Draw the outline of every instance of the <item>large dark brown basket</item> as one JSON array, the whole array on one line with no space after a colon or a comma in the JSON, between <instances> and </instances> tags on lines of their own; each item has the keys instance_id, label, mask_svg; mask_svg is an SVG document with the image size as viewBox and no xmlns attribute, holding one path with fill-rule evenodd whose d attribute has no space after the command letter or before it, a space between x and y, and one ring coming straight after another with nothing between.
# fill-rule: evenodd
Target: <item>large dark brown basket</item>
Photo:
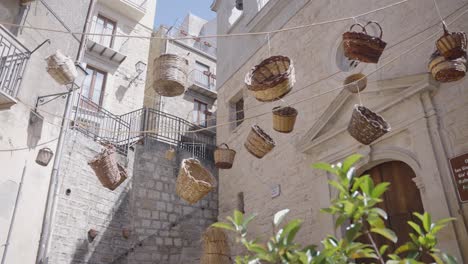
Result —
<instances>
[{"instance_id":1,"label":"large dark brown basket","mask_svg":"<svg viewBox=\"0 0 468 264\"><path fill-rule=\"evenodd\" d=\"M215 166L220 169L228 169L232 168L236 153L236 151L232 149L230 149L228 145L224 143L217 147L214 153Z\"/></svg>"},{"instance_id":2,"label":"large dark brown basket","mask_svg":"<svg viewBox=\"0 0 468 264\"><path fill-rule=\"evenodd\" d=\"M448 60L443 56L436 51L431 57L430 62L428 66L431 73L433 77L436 81L444 83L457 81L465 77L467 69L467 59L463 56L457 59L452 60Z\"/></svg>"},{"instance_id":3,"label":"large dark brown basket","mask_svg":"<svg viewBox=\"0 0 468 264\"><path fill-rule=\"evenodd\" d=\"M161 95L161 96L172 97L180 95L184 93L187 84L188 62L186 59L178 55L172 54L164 54L155 59L154 65L154 73L155 79L153 85L153 87L157 93Z\"/></svg>"},{"instance_id":4,"label":"large dark brown basket","mask_svg":"<svg viewBox=\"0 0 468 264\"><path fill-rule=\"evenodd\" d=\"M176 184L176 192L178 196L186 201L190 204L194 204L200 200L215 188L216 184L216 179L212 175L207 169L203 167L199 161L195 159L184 159L181 164Z\"/></svg>"},{"instance_id":5,"label":"large dark brown basket","mask_svg":"<svg viewBox=\"0 0 468 264\"><path fill-rule=\"evenodd\" d=\"M249 90L253 91L255 98L261 102L275 101L280 99L290 92L294 85L295 81L295 72L292 60L284 56L273 56L263 61L258 65L252 68L247 74L245 78L245 82Z\"/></svg>"},{"instance_id":6,"label":"large dark brown basket","mask_svg":"<svg viewBox=\"0 0 468 264\"><path fill-rule=\"evenodd\" d=\"M115 156L115 149L112 145L108 145L95 158L88 163L91 167L95 173L102 185L107 188L111 190L115 190L127 177L127 172L124 167L117 163Z\"/></svg>"},{"instance_id":7,"label":"large dark brown basket","mask_svg":"<svg viewBox=\"0 0 468 264\"><path fill-rule=\"evenodd\" d=\"M390 125L379 115L373 112L367 108L363 106L355 105L352 116L351 120L348 126L348 131L352 137L353 137L358 141L363 144L368 145L370 144L391 130Z\"/></svg>"},{"instance_id":8,"label":"large dark brown basket","mask_svg":"<svg viewBox=\"0 0 468 264\"><path fill-rule=\"evenodd\" d=\"M378 63L379 60L387 44L382 40L383 31L380 25L376 22L370 21L364 26L360 24L356 23L351 26L349 31L343 34L343 41L344 55L348 58L352 60L357 60L362 62L371 63ZM366 29L367 25L368 26L372 24L374 24L378 26L380 30L380 36L378 37L368 35ZM362 30L361 32L352 31L355 26L359 26Z\"/></svg>"},{"instance_id":9,"label":"large dark brown basket","mask_svg":"<svg viewBox=\"0 0 468 264\"><path fill-rule=\"evenodd\" d=\"M251 130L244 144L245 148L253 155L258 158L262 158L275 147L275 143L273 139L261 129L258 125L254 125Z\"/></svg>"},{"instance_id":10,"label":"large dark brown basket","mask_svg":"<svg viewBox=\"0 0 468 264\"><path fill-rule=\"evenodd\" d=\"M298 116L298 112L295 108L289 107L279 107L281 106L273 108L273 129L276 131L283 133L289 133L293 131L296 120L297 114Z\"/></svg>"},{"instance_id":11,"label":"large dark brown basket","mask_svg":"<svg viewBox=\"0 0 468 264\"><path fill-rule=\"evenodd\" d=\"M436 45L439 52L443 56L448 60L452 60L457 59L466 55L467 43L467 35L463 32L454 32L450 33L447 29L445 24L443 23L444 35L437 40Z\"/></svg>"}]
</instances>

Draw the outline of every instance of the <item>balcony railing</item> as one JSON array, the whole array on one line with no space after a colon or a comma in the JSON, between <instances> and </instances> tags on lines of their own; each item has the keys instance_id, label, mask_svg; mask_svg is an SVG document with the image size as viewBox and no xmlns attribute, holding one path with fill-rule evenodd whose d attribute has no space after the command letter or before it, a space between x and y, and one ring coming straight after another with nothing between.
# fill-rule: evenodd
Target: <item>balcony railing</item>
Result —
<instances>
[{"instance_id":1,"label":"balcony railing","mask_svg":"<svg viewBox=\"0 0 468 264\"><path fill-rule=\"evenodd\" d=\"M168 29L164 27L165 32L166 32L168 37L171 38L185 38L190 37L187 39L176 40L179 42L201 52L209 55L213 57L216 57L217 49L215 45L208 40L202 39L197 39L197 37L188 35L189 34L185 31L176 27L171 28L171 30L168 30ZM193 38L191 40L190 38L191 36Z\"/></svg>"},{"instance_id":2,"label":"balcony railing","mask_svg":"<svg viewBox=\"0 0 468 264\"><path fill-rule=\"evenodd\" d=\"M199 86L208 90L215 91L216 85L216 81L213 77L211 72L207 71L208 72L204 72L197 70L193 70L190 74L190 78L191 82Z\"/></svg>"},{"instance_id":3,"label":"balcony railing","mask_svg":"<svg viewBox=\"0 0 468 264\"><path fill-rule=\"evenodd\" d=\"M4 27L0 25L0 91L12 97L16 97L18 90L20 86L27 63L30 57L30 51L19 42L14 35L13 35Z\"/></svg>"}]
</instances>

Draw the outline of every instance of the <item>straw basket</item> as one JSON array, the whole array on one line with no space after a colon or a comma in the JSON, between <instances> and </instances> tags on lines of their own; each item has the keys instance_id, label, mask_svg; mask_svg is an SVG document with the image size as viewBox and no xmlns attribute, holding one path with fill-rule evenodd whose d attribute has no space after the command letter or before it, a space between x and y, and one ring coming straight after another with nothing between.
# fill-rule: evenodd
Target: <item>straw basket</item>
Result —
<instances>
[{"instance_id":1,"label":"straw basket","mask_svg":"<svg viewBox=\"0 0 468 264\"><path fill-rule=\"evenodd\" d=\"M352 137L353 137L358 141L363 144L368 145L385 134L390 131L390 125L379 115L373 112L367 108L363 106L355 105L351 120L348 126L348 131Z\"/></svg>"},{"instance_id":2,"label":"straw basket","mask_svg":"<svg viewBox=\"0 0 468 264\"><path fill-rule=\"evenodd\" d=\"M223 230L213 227L209 227L203 235L203 255L201 259L201 264L231 264L230 254L230 250L229 245L227 241L227 237Z\"/></svg>"},{"instance_id":3,"label":"straw basket","mask_svg":"<svg viewBox=\"0 0 468 264\"><path fill-rule=\"evenodd\" d=\"M61 85L65 85L73 82L76 77L78 76L78 72L74 63L72 59L68 57L63 54L57 49L56 53L50 56L46 59L47 63L47 71L55 81Z\"/></svg>"},{"instance_id":4,"label":"straw basket","mask_svg":"<svg viewBox=\"0 0 468 264\"><path fill-rule=\"evenodd\" d=\"M178 196L186 201L190 204L194 204L200 200L211 191L215 188L216 184L216 180L215 179L208 170L204 168L198 160L194 159L184 159L181 164L181 167L178 176L176 184L176 192Z\"/></svg>"},{"instance_id":5,"label":"straw basket","mask_svg":"<svg viewBox=\"0 0 468 264\"><path fill-rule=\"evenodd\" d=\"M432 75L435 80L444 83L457 81L461 79L466 75L467 67L467 61L465 57L461 57L457 59L451 60L447 60L437 52L432 55L431 60L428 66L430 71Z\"/></svg>"},{"instance_id":6,"label":"straw basket","mask_svg":"<svg viewBox=\"0 0 468 264\"><path fill-rule=\"evenodd\" d=\"M289 107L276 107L274 108L273 109L273 129L276 131L283 133L289 133L293 131L296 120L297 114L298 116L298 112L295 108Z\"/></svg>"},{"instance_id":7,"label":"straw basket","mask_svg":"<svg viewBox=\"0 0 468 264\"><path fill-rule=\"evenodd\" d=\"M111 146L107 146L103 151L96 156L93 160L88 163L94 171L99 180L103 186L111 190L115 190L119 185L127 179L127 172L125 168L116 162L115 157L115 148Z\"/></svg>"},{"instance_id":8,"label":"straw basket","mask_svg":"<svg viewBox=\"0 0 468 264\"><path fill-rule=\"evenodd\" d=\"M467 35L463 32L453 32L451 34L443 23L444 35L437 40L436 45L438 50L442 56L449 60L453 60L461 57L466 55L467 42Z\"/></svg>"},{"instance_id":9,"label":"straw basket","mask_svg":"<svg viewBox=\"0 0 468 264\"><path fill-rule=\"evenodd\" d=\"M154 66L154 72L155 80L153 86L156 92L162 96L171 97L177 96L183 94L185 90L187 82L188 62L186 59L180 56L172 54L164 54L159 57L155 59Z\"/></svg>"},{"instance_id":10,"label":"straw basket","mask_svg":"<svg viewBox=\"0 0 468 264\"><path fill-rule=\"evenodd\" d=\"M348 58L352 60L357 60L362 62L371 63L378 63L379 59L383 52L387 44L382 40L383 32L381 26L376 22L371 21L364 26L360 24L356 23L351 26L349 31L343 34L343 39L344 55ZM366 29L367 25L368 26L372 24L377 25L380 30L380 36L378 37L368 35ZM361 32L352 31L355 26L359 26L362 30Z\"/></svg>"},{"instance_id":11,"label":"straw basket","mask_svg":"<svg viewBox=\"0 0 468 264\"><path fill-rule=\"evenodd\" d=\"M26 5L35 1L36 0L20 0L20 4L22 5Z\"/></svg>"},{"instance_id":12,"label":"straw basket","mask_svg":"<svg viewBox=\"0 0 468 264\"><path fill-rule=\"evenodd\" d=\"M344 82L344 86L349 92L354 93L362 92L366 87L367 85L367 80L366 75L365 75L361 73L356 73L358 74L353 74L347 77Z\"/></svg>"},{"instance_id":13,"label":"straw basket","mask_svg":"<svg viewBox=\"0 0 468 264\"><path fill-rule=\"evenodd\" d=\"M228 169L232 168L236 153L236 151L232 149L230 149L228 145L224 143L219 146L218 146L214 152L214 154L215 166L220 169ZM224 144L225 148L221 148Z\"/></svg>"},{"instance_id":14,"label":"straw basket","mask_svg":"<svg viewBox=\"0 0 468 264\"><path fill-rule=\"evenodd\" d=\"M253 91L255 98L260 101L265 102L274 101L278 100L290 92L295 82L295 72L292 60L287 57L281 56L273 56L263 61L258 65L252 68L247 74L245 78L245 82L249 90Z\"/></svg>"},{"instance_id":15,"label":"straw basket","mask_svg":"<svg viewBox=\"0 0 468 264\"><path fill-rule=\"evenodd\" d=\"M176 154L175 148L174 150L172 147L168 149L165 154L165 158L170 161L171 161L175 158Z\"/></svg>"},{"instance_id":16,"label":"straw basket","mask_svg":"<svg viewBox=\"0 0 468 264\"><path fill-rule=\"evenodd\" d=\"M275 147L275 143L273 139L268 135L258 126L254 125L251 130L244 145L248 152L249 152L256 157L261 159L262 158Z\"/></svg>"}]
</instances>

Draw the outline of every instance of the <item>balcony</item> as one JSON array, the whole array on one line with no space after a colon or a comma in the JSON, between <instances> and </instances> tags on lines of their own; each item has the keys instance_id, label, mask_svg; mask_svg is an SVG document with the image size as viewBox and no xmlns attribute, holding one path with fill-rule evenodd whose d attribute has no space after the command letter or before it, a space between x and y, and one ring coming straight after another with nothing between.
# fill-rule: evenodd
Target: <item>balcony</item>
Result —
<instances>
[{"instance_id":1,"label":"balcony","mask_svg":"<svg viewBox=\"0 0 468 264\"><path fill-rule=\"evenodd\" d=\"M0 110L10 109L14 105L17 103L16 97L20 86L27 63L30 57L30 51L19 42L14 35L13 35L4 27L0 25Z\"/></svg>"},{"instance_id":2,"label":"balcony","mask_svg":"<svg viewBox=\"0 0 468 264\"><path fill-rule=\"evenodd\" d=\"M193 70L190 72L189 79L189 90L199 93L213 99L217 99L216 84L216 80L214 76L211 72L202 72L198 70Z\"/></svg>"},{"instance_id":3,"label":"balcony","mask_svg":"<svg viewBox=\"0 0 468 264\"><path fill-rule=\"evenodd\" d=\"M137 21L141 20L144 16L146 13L147 4L148 0L99 0L99 2L108 7L120 13Z\"/></svg>"},{"instance_id":4,"label":"balcony","mask_svg":"<svg viewBox=\"0 0 468 264\"><path fill-rule=\"evenodd\" d=\"M212 40L199 38L195 36L189 36L185 30L176 27L172 27L169 31L165 26L163 26L164 32L170 38L180 38L193 37L193 39L185 39L173 40L178 43L184 46L191 48L200 53L206 55L215 60L216 59L217 51L216 45L212 43Z\"/></svg>"}]
</instances>

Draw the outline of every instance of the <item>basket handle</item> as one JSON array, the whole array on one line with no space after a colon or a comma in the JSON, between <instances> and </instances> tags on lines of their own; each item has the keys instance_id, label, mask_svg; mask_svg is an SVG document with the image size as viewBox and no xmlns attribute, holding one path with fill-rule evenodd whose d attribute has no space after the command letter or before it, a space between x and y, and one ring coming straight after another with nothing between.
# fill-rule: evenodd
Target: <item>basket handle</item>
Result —
<instances>
[{"instance_id":1,"label":"basket handle","mask_svg":"<svg viewBox=\"0 0 468 264\"><path fill-rule=\"evenodd\" d=\"M383 35L383 30L381 26L378 22L373 21L369 21L364 27L365 28L371 24L373 24L377 25L380 30L380 34L379 39L382 39Z\"/></svg>"},{"instance_id":2,"label":"basket handle","mask_svg":"<svg viewBox=\"0 0 468 264\"><path fill-rule=\"evenodd\" d=\"M224 145L226 148L226 149L230 149L228 145L225 143L223 143L218 146L219 148Z\"/></svg>"},{"instance_id":3,"label":"basket handle","mask_svg":"<svg viewBox=\"0 0 468 264\"><path fill-rule=\"evenodd\" d=\"M367 33L367 32L365 28L365 26L363 26L363 25L359 23L356 23L352 25L351 26L349 30L350 31L352 31L355 26L357 26L361 27L363 33L364 32L366 35Z\"/></svg>"}]
</instances>

